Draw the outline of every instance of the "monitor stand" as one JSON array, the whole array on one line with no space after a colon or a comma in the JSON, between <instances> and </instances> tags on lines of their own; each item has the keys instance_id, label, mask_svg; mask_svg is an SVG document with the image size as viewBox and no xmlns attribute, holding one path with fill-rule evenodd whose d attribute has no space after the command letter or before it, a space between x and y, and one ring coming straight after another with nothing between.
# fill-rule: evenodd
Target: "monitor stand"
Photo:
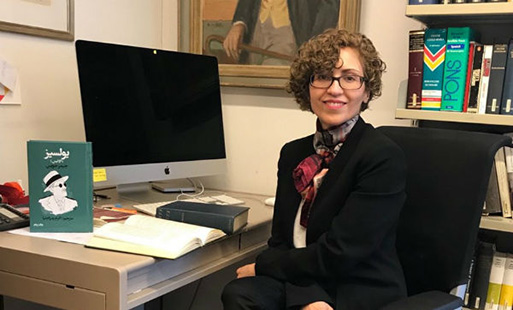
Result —
<instances>
[{"instance_id":1,"label":"monitor stand","mask_svg":"<svg viewBox=\"0 0 513 310\"><path fill-rule=\"evenodd\" d=\"M195 184L189 179L178 179L176 180L171 180L155 182L152 182L152 188L164 193L172 193L195 192L196 188Z\"/></svg>"},{"instance_id":2,"label":"monitor stand","mask_svg":"<svg viewBox=\"0 0 513 310\"><path fill-rule=\"evenodd\" d=\"M120 198L121 198L139 203L150 203L174 200L177 194L184 192L196 192L195 184L187 179L182 180L174 180L171 183L167 181L163 182L158 182L152 183L148 182L128 184L117 185L116 190ZM158 186L158 190L154 187Z\"/></svg>"}]
</instances>

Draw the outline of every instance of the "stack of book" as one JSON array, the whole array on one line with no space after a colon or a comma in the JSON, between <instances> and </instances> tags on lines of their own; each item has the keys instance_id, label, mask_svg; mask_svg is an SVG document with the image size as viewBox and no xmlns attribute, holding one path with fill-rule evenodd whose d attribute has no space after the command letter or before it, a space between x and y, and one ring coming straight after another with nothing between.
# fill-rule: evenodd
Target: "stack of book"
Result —
<instances>
[{"instance_id":1,"label":"stack of book","mask_svg":"<svg viewBox=\"0 0 513 310\"><path fill-rule=\"evenodd\" d=\"M474 309L488 309L493 310L512 309L513 301L513 254L505 252L497 251L495 243L487 241L480 241L476 250L469 273L469 279L467 285L467 290L464 303L467 308Z\"/></svg>"},{"instance_id":2,"label":"stack of book","mask_svg":"<svg viewBox=\"0 0 513 310\"><path fill-rule=\"evenodd\" d=\"M410 31L409 36L410 45L409 56L408 90L406 108L411 109L434 110L488 114L498 114L513 115L513 38L508 42L498 42L491 44L480 43L474 30L469 27L451 27L447 28L432 28Z\"/></svg>"}]
</instances>

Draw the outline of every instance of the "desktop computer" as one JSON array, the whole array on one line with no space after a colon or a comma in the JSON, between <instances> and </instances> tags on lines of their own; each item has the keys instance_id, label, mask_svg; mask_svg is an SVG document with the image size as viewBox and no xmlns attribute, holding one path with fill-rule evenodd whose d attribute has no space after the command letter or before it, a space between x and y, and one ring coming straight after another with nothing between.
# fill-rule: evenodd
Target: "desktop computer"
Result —
<instances>
[{"instance_id":1,"label":"desktop computer","mask_svg":"<svg viewBox=\"0 0 513 310\"><path fill-rule=\"evenodd\" d=\"M216 57L148 48L82 40L75 43L86 140L93 143L93 164L96 174L102 177L94 183L95 188L100 188L116 186L121 196L139 196L140 200L147 200L147 192L152 181L163 191L171 191L165 182L224 173L226 168L226 158L218 66ZM194 190L191 183L172 185L176 190Z\"/></svg>"}]
</instances>

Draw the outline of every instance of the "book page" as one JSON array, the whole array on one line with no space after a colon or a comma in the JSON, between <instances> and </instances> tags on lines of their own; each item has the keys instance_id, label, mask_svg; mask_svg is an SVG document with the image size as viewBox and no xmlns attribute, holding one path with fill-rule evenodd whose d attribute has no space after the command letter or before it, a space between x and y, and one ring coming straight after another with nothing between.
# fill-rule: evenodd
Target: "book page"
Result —
<instances>
[{"instance_id":1,"label":"book page","mask_svg":"<svg viewBox=\"0 0 513 310\"><path fill-rule=\"evenodd\" d=\"M191 235L201 240L202 245L225 235L221 230L205 227L184 223L142 215L136 215L128 218L124 225L134 226L146 229L149 227L157 229L159 231L165 232L165 237L160 238L159 242L165 241L165 238L175 238L175 236L184 236L190 239Z\"/></svg>"}]
</instances>

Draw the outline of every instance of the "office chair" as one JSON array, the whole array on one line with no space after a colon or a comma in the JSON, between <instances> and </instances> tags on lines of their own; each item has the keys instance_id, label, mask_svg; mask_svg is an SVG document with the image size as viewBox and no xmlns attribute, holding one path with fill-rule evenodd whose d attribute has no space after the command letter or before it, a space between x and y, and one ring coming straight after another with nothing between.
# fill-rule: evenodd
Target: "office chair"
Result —
<instances>
[{"instance_id":1,"label":"office chair","mask_svg":"<svg viewBox=\"0 0 513 310\"><path fill-rule=\"evenodd\" d=\"M401 147L405 153L407 162L406 201L400 217L397 233L397 250L405 275L408 293L408 297L385 306L382 310L411 309L419 310L430 309L442 310L457 309L462 306L470 266L477 238L482 210L495 153L503 146L509 146L512 140L501 135L476 132L429 128L383 126L377 129Z\"/></svg>"}]
</instances>

